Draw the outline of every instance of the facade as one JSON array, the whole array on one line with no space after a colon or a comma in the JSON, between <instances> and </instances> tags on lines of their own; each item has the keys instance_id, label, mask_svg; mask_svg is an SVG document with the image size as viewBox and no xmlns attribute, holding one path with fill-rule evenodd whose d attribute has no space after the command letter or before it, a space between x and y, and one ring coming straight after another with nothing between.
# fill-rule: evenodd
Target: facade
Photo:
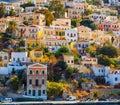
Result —
<instances>
[{"instance_id":1,"label":"facade","mask_svg":"<svg viewBox=\"0 0 120 105\"><path fill-rule=\"evenodd\" d=\"M22 19L23 22L26 21L30 24L40 25L44 26L46 22L45 20L45 16L43 14L37 13L22 13L18 16Z\"/></svg>"},{"instance_id":2,"label":"facade","mask_svg":"<svg viewBox=\"0 0 120 105\"><path fill-rule=\"evenodd\" d=\"M0 52L0 67L6 67L9 61L9 57L8 53L4 52Z\"/></svg>"},{"instance_id":3,"label":"facade","mask_svg":"<svg viewBox=\"0 0 120 105\"><path fill-rule=\"evenodd\" d=\"M37 25L31 25L27 26L23 24L20 24L18 27L18 32L16 36L19 37L25 38L28 39L26 38L36 39L40 36L37 35L40 34L42 34L42 27L41 27ZM41 33L40 33L40 32L41 32Z\"/></svg>"},{"instance_id":4,"label":"facade","mask_svg":"<svg viewBox=\"0 0 120 105\"><path fill-rule=\"evenodd\" d=\"M103 22L99 24L99 29L103 31L120 31L120 26L118 22Z\"/></svg>"},{"instance_id":5,"label":"facade","mask_svg":"<svg viewBox=\"0 0 120 105\"><path fill-rule=\"evenodd\" d=\"M91 68L95 76L103 76L104 77L108 75L110 71L110 67L97 64L94 64Z\"/></svg>"},{"instance_id":6,"label":"facade","mask_svg":"<svg viewBox=\"0 0 120 105\"><path fill-rule=\"evenodd\" d=\"M93 57L89 57L85 56L87 57L83 57L81 63L83 64L81 65L87 66L91 66L95 64L98 64L98 59Z\"/></svg>"},{"instance_id":7,"label":"facade","mask_svg":"<svg viewBox=\"0 0 120 105\"><path fill-rule=\"evenodd\" d=\"M63 55L64 61L65 63L66 61L67 65L73 67L74 65L74 56L72 55Z\"/></svg>"},{"instance_id":8,"label":"facade","mask_svg":"<svg viewBox=\"0 0 120 105\"><path fill-rule=\"evenodd\" d=\"M43 57L43 51L41 50L33 50L31 51L30 52L30 58L32 62L41 62L41 61Z\"/></svg>"},{"instance_id":9,"label":"facade","mask_svg":"<svg viewBox=\"0 0 120 105\"><path fill-rule=\"evenodd\" d=\"M90 28L83 26L79 26L78 28L77 26L78 34L78 40L90 40L91 38L91 34L92 30Z\"/></svg>"},{"instance_id":10,"label":"facade","mask_svg":"<svg viewBox=\"0 0 120 105\"><path fill-rule=\"evenodd\" d=\"M46 90L47 86L46 87L47 79L47 66L39 63L34 63L36 64L30 65L28 66L27 71L27 96L34 98L41 98L45 100L47 99L47 94Z\"/></svg>"},{"instance_id":11,"label":"facade","mask_svg":"<svg viewBox=\"0 0 120 105\"><path fill-rule=\"evenodd\" d=\"M65 33L65 37L68 42L76 42L78 39L77 30L73 29L68 29L70 30L66 30Z\"/></svg>"},{"instance_id":12,"label":"facade","mask_svg":"<svg viewBox=\"0 0 120 105\"><path fill-rule=\"evenodd\" d=\"M28 62L28 53L26 52L12 52L11 56L11 60L14 64L14 62L19 62L24 63Z\"/></svg>"},{"instance_id":13,"label":"facade","mask_svg":"<svg viewBox=\"0 0 120 105\"><path fill-rule=\"evenodd\" d=\"M50 36L46 36L44 40L44 44L46 48L47 47L48 48L50 52L54 52L58 50L61 46L66 46L67 48L68 44L68 41L64 38L66 37L56 36L52 35Z\"/></svg>"},{"instance_id":14,"label":"facade","mask_svg":"<svg viewBox=\"0 0 120 105\"><path fill-rule=\"evenodd\" d=\"M71 18L81 18L81 14L83 14L85 9L84 7L85 6L79 3L76 3L74 7L70 8L68 8L68 17Z\"/></svg>"},{"instance_id":15,"label":"facade","mask_svg":"<svg viewBox=\"0 0 120 105\"><path fill-rule=\"evenodd\" d=\"M118 83L120 83L120 70L111 70L109 74L108 73L108 77L106 77L106 82L109 84L113 86Z\"/></svg>"}]
</instances>

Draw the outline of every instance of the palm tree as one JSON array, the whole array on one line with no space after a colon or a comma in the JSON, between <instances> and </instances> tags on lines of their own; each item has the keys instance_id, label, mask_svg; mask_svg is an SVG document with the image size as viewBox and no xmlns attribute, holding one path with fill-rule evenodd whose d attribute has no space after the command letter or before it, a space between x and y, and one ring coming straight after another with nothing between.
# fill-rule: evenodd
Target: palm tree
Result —
<instances>
[{"instance_id":1,"label":"palm tree","mask_svg":"<svg viewBox=\"0 0 120 105\"><path fill-rule=\"evenodd\" d=\"M6 28L6 33L11 36L15 36L17 29L18 31L17 25L15 21L10 21L7 29Z\"/></svg>"}]
</instances>

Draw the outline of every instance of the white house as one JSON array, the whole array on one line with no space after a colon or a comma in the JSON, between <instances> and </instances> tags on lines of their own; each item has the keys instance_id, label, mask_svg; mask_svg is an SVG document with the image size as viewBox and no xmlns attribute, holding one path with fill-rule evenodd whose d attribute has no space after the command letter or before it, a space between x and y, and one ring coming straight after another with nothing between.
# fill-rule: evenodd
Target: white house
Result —
<instances>
[{"instance_id":1,"label":"white house","mask_svg":"<svg viewBox=\"0 0 120 105\"><path fill-rule=\"evenodd\" d=\"M26 63L28 60L28 53L26 52L12 52L11 57L11 59L12 63L17 62Z\"/></svg>"},{"instance_id":2,"label":"white house","mask_svg":"<svg viewBox=\"0 0 120 105\"><path fill-rule=\"evenodd\" d=\"M106 78L106 82L113 86L118 83L120 83L120 70L113 70L115 71L110 71L110 72Z\"/></svg>"},{"instance_id":3,"label":"white house","mask_svg":"<svg viewBox=\"0 0 120 105\"><path fill-rule=\"evenodd\" d=\"M77 30L73 29L69 29L65 31L65 37L68 42L74 42L78 40Z\"/></svg>"},{"instance_id":4,"label":"white house","mask_svg":"<svg viewBox=\"0 0 120 105\"><path fill-rule=\"evenodd\" d=\"M94 64L91 68L95 76L103 76L104 77L108 75L110 71L110 67L97 64Z\"/></svg>"}]
</instances>

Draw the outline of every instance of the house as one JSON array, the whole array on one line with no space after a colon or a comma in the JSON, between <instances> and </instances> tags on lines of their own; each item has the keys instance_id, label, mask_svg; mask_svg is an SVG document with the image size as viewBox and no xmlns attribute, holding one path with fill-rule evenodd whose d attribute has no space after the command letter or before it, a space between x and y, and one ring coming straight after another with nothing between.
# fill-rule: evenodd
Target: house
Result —
<instances>
[{"instance_id":1,"label":"house","mask_svg":"<svg viewBox=\"0 0 120 105\"><path fill-rule=\"evenodd\" d=\"M18 31L16 35L18 37L26 38L27 40L27 38L36 39L40 37L38 35L39 33L42 34L42 27L38 25L30 25L28 26L23 24L19 24L18 27Z\"/></svg>"},{"instance_id":2,"label":"house","mask_svg":"<svg viewBox=\"0 0 120 105\"><path fill-rule=\"evenodd\" d=\"M79 26L78 28L77 26L78 34L78 40L90 40L91 38L91 34L92 30L90 28L83 26Z\"/></svg>"},{"instance_id":3,"label":"house","mask_svg":"<svg viewBox=\"0 0 120 105\"><path fill-rule=\"evenodd\" d=\"M64 30L72 28L71 27L71 19L69 18L59 18L53 21L51 26L49 27L53 27L55 29L60 29Z\"/></svg>"},{"instance_id":4,"label":"house","mask_svg":"<svg viewBox=\"0 0 120 105\"><path fill-rule=\"evenodd\" d=\"M35 13L31 12L33 13L21 13L19 16L23 22L26 21L30 24L32 24L44 26L46 23L45 19L45 15L44 15L40 13Z\"/></svg>"},{"instance_id":5,"label":"house","mask_svg":"<svg viewBox=\"0 0 120 105\"><path fill-rule=\"evenodd\" d=\"M53 35L57 35L54 28L50 27L43 27L43 34L44 36ZM59 33L58 32L58 34L59 34Z\"/></svg>"},{"instance_id":6,"label":"house","mask_svg":"<svg viewBox=\"0 0 120 105\"><path fill-rule=\"evenodd\" d=\"M65 46L68 47L68 42L65 38L65 37L60 36L50 35L51 36L46 36L44 39L44 46L48 48L50 52L54 52L58 50L61 46Z\"/></svg>"},{"instance_id":7,"label":"house","mask_svg":"<svg viewBox=\"0 0 120 105\"><path fill-rule=\"evenodd\" d=\"M65 54L67 55L63 55L64 62L66 62L68 66L73 67L74 67L74 57L75 56L71 55Z\"/></svg>"},{"instance_id":8,"label":"house","mask_svg":"<svg viewBox=\"0 0 120 105\"><path fill-rule=\"evenodd\" d=\"M104 31L98 30L94 30L93 32L92 30L91 41L91 42L95 42L97 44L102 45L107 42L111 42L111 40L112 36L108 34L107 35Z\"/></svg>"},{"instance_id":9,"label":"house","mask_svg":"<svg viewBox=\"0 0 120 105\"><path fill-rule=\"evenodd\" d=\"M76 42L78 39L77 30L73 29L69 29L65 31L65 37L68 42Z\"/></svg>"},{"instance_id":10,"label":"house","mask_svg":"<svg viewBox=\"0 0 120 105\"><path fill-rule=\"evenodd\" d=\"M95 24L98 24L102 22L106 19L106 15L102 14L98 14L94 13L89 15L90 20L94 21Z\"/></svg>"},{"instance_id":11,"label":"house","mask_svg":"<svg viewBox=\"0 0 120 105\"><path fill-rule=\"evenodd\" d=\"M75 6L71 8L68 8L68 17L71 18L81 18L81 14L83 14L85 9L83 4L81 3L75 3Z\"/></svg>"},{"instance_id":12,"label":"house","mask_svg":"<svg viewBox=\"0 0 120 105\"><path fill-rule=\"evenodd\" d=\"M103 31L120 31L120 26L118 22L116 22L112 21L114 22L107 21L109 22L105 21L103 23L102 21L99 25L99 29Z\"/></svg>"},{"instance_id":13,"label":"house","mask_svg":"<svg viewBox=\"0 0 120 105\"><path fill-rule=\"evenodd\" d=\"M87 53L87 49L89 46L89 41L85 40L81 40L77 42L74 46L74 48L76 48L79 54L83 54Z\"/></svg>"},{"instance_id":14,"label":"house","mask_svg":"<svg viewBox=\"0 0 120 105\"><path fill-rule=\"evenodd\" d=\"M94 89L96 86L96 82L93 80L87 80L86 82L82 82L81 85L82 89L87 91L91 89Z\"/></svg>"},{"instance_id":15,"label":"house","mask_svg":"<svg viewBox=\"0 0 120 105\"><path fill-rule=\"evenodd\" d=\"M98 64L98 59L97 58L84 56L84 58L82 55L81 59L82 58L81 64L85 66L91 66L95 64Z\"/></svg>"},{"instance_id":16,"label":"house","mask_svg":"<svg viewBox=\"0 0 120 105\"><path fill-rule=\"evenodd\" d=\"M27 69L27 96L33 98L41 98L45 100L47 99L47 90L46 92L47 84L47 66L39 63L34 63L36 64L29 65Z\"/></svg>"},{"instance_id":17,"label":"house","mask_svg":"<svg viewBox=\"0 0 120 105\"><path fill-rule=\"evenodd\" d=\"M107 83L113 86L118 83L120 83L120 70L111 70L106 78L106 83Z\"/></svg>"},{"instance_id":18,"label":"house","mask_svg":"<svg viewBox=\"0 0 120 105\"><path fill-rule=\"evenodd\" d=\"M30 51L30 58L32 62L41 62L41 61L43 57L43 51L41 50L36 50L38 49Z\"/></svg>"},{"instance_id":19,"label":"house","mask_svg":"<svg viewBox=\"0 0 120 105\"><path fill-rule=\"evenodd\" d=\"M7 52L0 52L0 67L7 67L7 65L9 61L9 56Z\"/></svg>"},{"instance_id":20,"label":"house","mask_svg":"<svg viewBox=\"0 0 120 105\"><path fill-rule=\"evenodd\" d=\"M26 52L12 52L11 55L11 62L14 63L14 62L17 63L15 62L27 63L28 61L28 53Z\"/></svg>"},{"instance_id":21,"label":"house","mask_svg":"<svg viewBox=\"0 0 120 105\"><path fill-rule=\"evenodd\" d=\"M104 77L108 75L110 71L110 67L101 65L99 64L96 64L92 65L91 69L93 72L95 76L100 76Z\"/></svg>"}]
</instances>

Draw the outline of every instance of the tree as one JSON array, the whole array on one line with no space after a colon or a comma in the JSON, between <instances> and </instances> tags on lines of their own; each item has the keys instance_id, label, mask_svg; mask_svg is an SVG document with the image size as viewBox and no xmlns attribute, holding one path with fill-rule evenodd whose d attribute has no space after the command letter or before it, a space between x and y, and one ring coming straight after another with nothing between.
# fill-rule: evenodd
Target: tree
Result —
<instances>
[{"instance_id":1,"label":"tree","mask_svg":"<svg viewBox=\"0 0 120 105\"><path fill-rule=\"evenodd\" d=\"M72 27L76 27L78 23L78 20L76 19L72 19L71 21L71 25Z\"/></svg>"},{"instance_id":2,"label":"tree","mask_svg":"<svg viewBox=\"0 0 120 105\"><path fill-rule=\"evenodd\" d=\"M79 70L76 68L74 68L68 67L65 72L65 76L67 80L68 79L71 78L73 74L78 72Z\"/></svg>"},{"instance_id":3,"label":"tree","mask_svg":"<svg viewBox=\"0 0 120 105\"><path fill-rule=\"evenodd\" d=\"M62 94L65 89L65 84L62 83L52 82L47 81L47 93L48 97L52 97L50 96L57 97L62 96Z\"/></svg>"},{"instance_id":4,"label":"tree","mask_svg":"<svg viewBox=\"0 0 120 105\"><path fill-rule=\"evenodd\" d=\"M19 5L25 9L27 7L35 6L36 5L31 2L27 2L29 3L25 3L21 5Z\"/></svg>"},{"instance_id":5,"label":"tree","mask_svg":"<svg viewBox=\"0 0 120 105\"><path fill-rule=\"evenodd\" d=\"M116 48L110 45L106 45L108 46L104 46L101 48L97 49L97 53L100 54L106 55L111 58L119 56L118 55L118 53Z\"/></svg>"},{"instance_id":6,"label":"tree","mask_svg":"<svg viewBox=\"0 0 120 105\"><path fill-rule=\"evenodd\" d=\"M5 5L2 3L0 5L0 18L4 17L6 13Z\"/></svg>"},{"instance_id":7,"label":"tree","mask_svg":"<svg viewBox=\"0 0 120 105\"><path fill-rule=\"evenodd\" d=\"M63 55L61 54L64 54L69 53L69 49L67 47L63 46L62 47L57 50L59 51L56 51L55 56L58 57Z\"/></svg>"},{"instance_id":8,"label":"tree","mask_svg":"<svg viewBox=\"0 0 120 105\"><path fill-rule=\"evenodd\" d=\"M9 15L10 16L16 16L15 10L13 9L11 9Z\"/></svg>"},{"instance_id":9,"label":"tree","mask_svg":"<svg viewBox=\"0 0 120 105\"><path fill-rule=\"evenodd\" d=\"M85 11L85 15L89 15L93 13L93 11L89 9L86 9Z\"/></svg>"},{"instance_id":10,"label":"tree","mask_svg":"<svg viewBox=\"0 0 120 105\"><path fill-rule=\"evenodd\" d=\"M15 36L15 34L18 28L17 29L17 25L16 22L12 21L10 21L7 29L6 28L6 33L11 36Z\"/></svg>"},{"instance_id":11,"label":"tree","mask_svg":"<svg viewBox=\"0 0 120 105\"><path fill-rule=\"evenodd\" d=\"M45 15L46 23L47 27L48 26L51 24L52 24L53 19L54 21L54 16L49 10L45 9L41 9L34 12L39 13L40 13Z\"/></svg>"},{"instance_id":12,"label":"tree","mask_svg":"<svg viewBox=\"0 0 120 105\"><path fill-rule=\"evenodd\" d=\"M96 99L98 96L98 92L94 92L94 95L93 95Z\"/></svg>"},{"instance_id":13,"label":"tree","mask_svg":"<svg viewBox=\"0 0 120 105\"><path fill-rule=\"evenodd\" d=\"M63 3L62 5L60 0L51 0L50 3L49 9L52 13L53 12L55 18L59 18L64 17L65 11L65 7L64 9Z\"/></svg>"},{"instance_id":14,"label":"tree","mask_svg":"<svg viewBox=\"0 0 120 105\"><path fill-rule=\"evenodd\" d=\"M14 91L18 90L19 84L19 80L17 76L13 76L10 80L10 84L12 88Z\"/></svg>"},{"instance_id":15,"label":"tree","mask_svg":"<svg viewBox=\"0 0 120 105\"><path fill-rule=\"evenodd\" d=\"M83 19L80 23L80 24L90 28L93 30L94 30L98 29L98 25L94 24L94 22L87 18Z\"/></svg>"},{"instance_id":16,"label":"tree","mask_svg":"<svg viewBox=\"0 0 120 105\"><path fill-rule=\"evenodd\" d=\"M55 67L59 67L63 70L64 70L68 67L67 66L66 62L62 61L60 61L56 63L55 66Z\"/></svg>"},{"instance_id":17,"label":"tree","mask_svg":"<svg viewBox=\"0 0 120 105\"><path fill-rule=\"evenodd\" d=\"M111 64L114 65L115 65L115 61L109 58L108 56L104 55L98 55L98 63L106 66L110 66Z\"/></svg>"}]
</instances>

